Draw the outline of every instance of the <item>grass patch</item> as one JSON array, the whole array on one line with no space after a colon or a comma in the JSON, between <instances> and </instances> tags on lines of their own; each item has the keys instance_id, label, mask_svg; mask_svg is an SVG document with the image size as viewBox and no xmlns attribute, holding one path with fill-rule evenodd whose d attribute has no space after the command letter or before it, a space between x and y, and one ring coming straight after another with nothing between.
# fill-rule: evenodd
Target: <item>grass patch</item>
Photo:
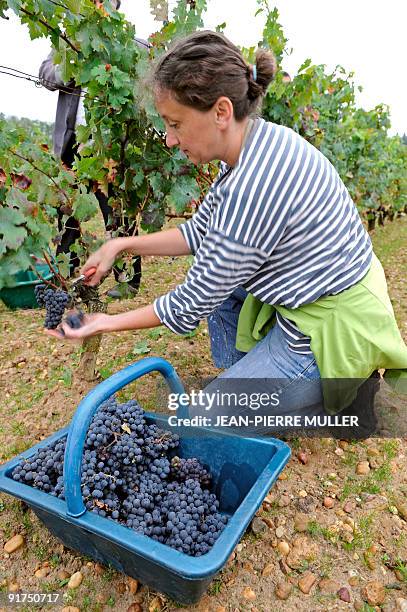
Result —
<instances>
[{"instance_id":1,"label":"grass patch","mask_svg":"<svg viewBox=\"0 0 407 612\"><path fill-rule=\"evenodd\" d=\"M384 486L388 485L391 482L392 476L391 468L388 457L385 462L378 468L361 480L360 477L352 475L347 477L340 499L342 501L351 495L359 495L363 493L376 494L380 493Z\"/></svg>"},{"instance_id":2,"label":"grass patch","mask_svg":"<svg viewBox=\"0 0 407 612\"><path fill-rule=\"evenodd\" d=\"M397 559L395 563L395 565L394 569L401 573L402 578L402 581L407 584L407 562L400 560L402 559Z\"/></svg>"},{"instance_id":3,"label":"grass patch","mask_svg":"<svg viewBox=\"0 0 407 612\"><path fill-rule=\"evenodd\" d=\"M342 542L343 549L349 552L358 549L365 550L369 548L373 543L373 539L372 528L375 516L374 513L368 515L363 517L359 520L358 525L354 530L354 538L352 542Z\"/></svg>"},{"instance_id":4,"label":"grass patch","mask_svg":"<svg viewBox=\"0 0 407 612\"><path fill-rule=\"evenodd\" d=\"M312 520L308 522L307 533L313 537L322 537L328 541L335 544L339 541L339 534L335 531L329 529L322 526L315 520Z\"/></svg>"},{"instance_id":5,"label":"grass patch","mask_svg":"<svg viewBox=\"0 0 407 612\"><path fill-rule=\"evenodd\" d=\"M223 582L219 579L215 579L210 585L207 591L209 595L218 595L221 591L223 586Z\"/></svg>"}]
</instances>

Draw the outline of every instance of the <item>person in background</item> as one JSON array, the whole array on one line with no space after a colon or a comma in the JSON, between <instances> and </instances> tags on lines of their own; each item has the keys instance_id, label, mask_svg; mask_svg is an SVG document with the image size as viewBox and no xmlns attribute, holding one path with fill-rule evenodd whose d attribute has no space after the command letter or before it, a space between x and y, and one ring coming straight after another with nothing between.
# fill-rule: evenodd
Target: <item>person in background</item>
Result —
<instances>
[{"instance_id":1,"label":"person in background","mask_svg":"<svg viewBox=\"0 0 407 612\"><path fill-rule=\"evenodd\" d=\"M54 152L68 168L72 167L75 155L77 155L76 129L78 125L85 124L84 93L80 87L76 87L74 82L64 83L61 77L58 67L53 61L53 52L51 52L41 65L39 75L42 84L50 91L59 91L55 120L53 139ZM71 215L63 225L63 212L58 208L58 229L60 233L60 239L55 253L70 253L70 269L72 275L80 263L79 258L70 248L80 236L80 226L78 221ZM140 256L134 256L132 263L132 268L126 271L130 279L126 284L120 283L106 293L111 297L116 298L128 297L138 292L141 279L141 260ZM121 220L114 213L108 202L108 197L98 189L95 193L102 213L106 231L116 231L121 224ZM134 226L125 216L123 230L119 235L123 236L137 234L134 230ZM137 44L143 48L149 48L148 42L142 39L136 38ZM113 7L118 10L121 4L120 0L112 0ZM120 271L115 266L113 270L116 281L119 280Z\"/></svg>"}]
</instances>

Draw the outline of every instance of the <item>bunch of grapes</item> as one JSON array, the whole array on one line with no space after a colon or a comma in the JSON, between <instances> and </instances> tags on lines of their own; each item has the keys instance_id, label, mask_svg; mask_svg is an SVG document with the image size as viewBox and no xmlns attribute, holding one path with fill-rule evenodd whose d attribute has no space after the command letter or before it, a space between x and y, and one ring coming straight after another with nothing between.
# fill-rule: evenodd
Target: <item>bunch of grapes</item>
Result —
<instances>
[{"instance_id":1,"label":"bunch of grapes","mask_svg":"<svg viewBox=\"0 0 407 612\"><path fill-rule=\"evenodd\" d=\"M180 458L176 456L171 460L171 473L176 480L183 482L189 479L194 479L198 481L202 487L208 488L211 483L211 475L204 467L197 458Z\"/></svg>"},{"instance_id":2,"label":"bunch of grapes","mask_svg":"<svg viewBox=\"0 0 407 612\"><path fill-rule=\"evenodd\" d=\"M35 286L34 290L36 299L40 307L46 307L46 314L44 326L47 329L54 329L61 323L65 309L70 300L68 293L60 289L54 289L43 284L40 284Z\"/></svg>"},{"instance_id":3,"label":"bunch of grapes","mask_svg":"<svg viewBox=\"0 0 407 612\"><path fill-rule=\"evenodd\" d=\"M200 556L208 552L218 538L227 522L227 517L219 513L219 502L209 488L212 476L196 458L171 457L172 452L179 447L179 437L171 432L162 430L155 423L147 423L143 409L134 399L120 404L114 396L103 403L95 414L87 433L82 461L81 483L83 499L87 509L103 517L114 520L138 533L152 538L189 555ZM31 457L22 461L12 472L13 479L37 488L64 500L63 466L66 438L62 438L45 449L41 449Z\"/></svg>"},{"instance_id":4,"label":"bunch of grapes","mask_svg":"<svg viewBox=\"0 0 407 612\"><path fill-rule=\"evenodd\" d=\"M46 308L46 315L44 325L45 329L56 329L61 322L65 311L71 299L68 293L60 289L54 289L44 284L39 284L35 286L34 291L38 306ZM80 310L70 313L66 316L65 321L72 329L78 329L83 325L84 319L84 313Z\"/></svg>"}]
</instances>

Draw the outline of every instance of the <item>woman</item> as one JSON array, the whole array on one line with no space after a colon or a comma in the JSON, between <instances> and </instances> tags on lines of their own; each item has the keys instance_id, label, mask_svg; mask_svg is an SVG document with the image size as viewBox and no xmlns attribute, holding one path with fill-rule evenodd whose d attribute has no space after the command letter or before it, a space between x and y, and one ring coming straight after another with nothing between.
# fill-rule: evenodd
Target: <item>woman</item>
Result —
<instances>
[{"instance_id":1,"label":"woman","mask_svg":"<svg viewBox=\"0 0 407 612\"><path fill-rule=\"evenodd\" d=\"M63 324L66 339L75 339L108 332L154 327L163 324L179 335L193 330L201 319L208 318L212 352L216 367L229 368L221 378L281 379L288 396L284 408L287 413L323 414L319 364L324 350L333 353L334 347L322 346L317 357L310 348L317 339L295 323L296 314L328 297L341 295L367 277L372 263L372 244L346 188L330 162L315 148L289 128L267 122L254 115L277 69L271 52L258 50L255 66L248 66L237 48L220 33L204 31L195 33L180 41L160 59L152 78L156 108L165 122L167 146L180 148L194 164L222 160L220 172L199 209L192 219L176 228L144 236L110 240L89 258L82 271L97 270L87 284L95 286L102 280L122 251L143 255L195 255L195 260L183 283L148 306L118 315L97 314L87 317L81 330L72 330ZM262 303L277 309L276 323L247 354L235 347L239 314L248 292ZM367 378L378 367L388 367L373 360L363 370L362 378ZM292 383L315 381L300 388Z\"/></svg>"}]
</instances>

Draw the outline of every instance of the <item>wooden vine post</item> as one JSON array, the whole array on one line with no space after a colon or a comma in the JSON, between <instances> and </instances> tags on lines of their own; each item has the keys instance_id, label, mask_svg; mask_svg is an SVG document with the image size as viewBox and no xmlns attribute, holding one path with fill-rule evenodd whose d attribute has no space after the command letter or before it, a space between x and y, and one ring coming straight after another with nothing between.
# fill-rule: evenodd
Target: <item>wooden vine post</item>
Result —
<instances>
[{"instance_id":1,"label":"wooden vine post","mask_svg":"<svg viewBox=\"0 0 407 612\"><path fill-rule=\"evenodd\" d=\"M96 367L97 357L102 339L102 334L84 339L82 346L83 351L81 357L78 371L78 375L84 380L88 382L95 382L99 377ZM96 288L89 287L81 285L78 289L78 293L82 301L86 306L88 313L107 313L107 304L100 300L98 292Z\"/></svg>"}]
</instances>

